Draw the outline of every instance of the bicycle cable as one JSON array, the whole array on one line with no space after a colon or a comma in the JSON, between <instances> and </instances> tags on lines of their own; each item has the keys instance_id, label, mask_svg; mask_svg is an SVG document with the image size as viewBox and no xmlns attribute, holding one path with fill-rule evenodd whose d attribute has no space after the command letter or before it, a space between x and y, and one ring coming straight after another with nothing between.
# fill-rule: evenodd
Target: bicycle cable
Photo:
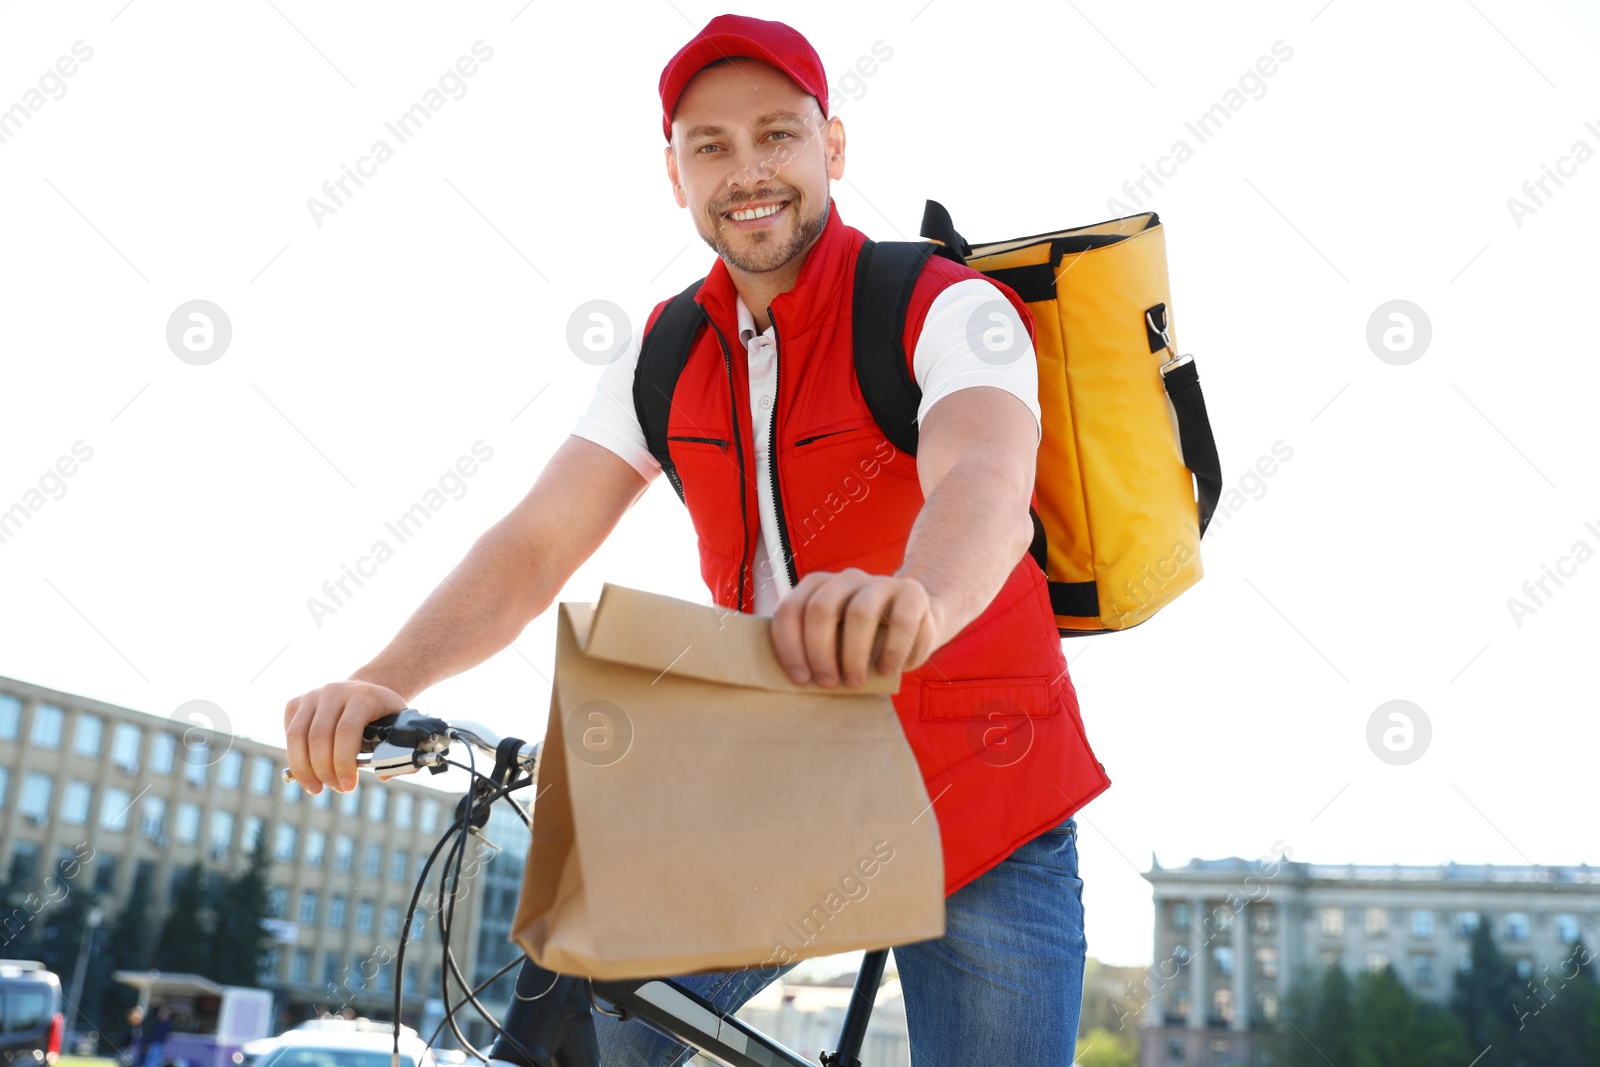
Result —
<instances>
[{"instance_id":1,"label":"bicycle cable","mask_svg":"<svg viewBox=\"0 0 1600 1067\"><path fill-rule=\"evenodd\" d=\"M478 994L523 961L513 959L478 987L472 987L460 970L450 946L455 902L459 893L467 839L474 828L476 814L507 798L530 829L531 820L520 804L510 799L510 794L533 784L532 776L522 775L503 783L477 770L472 745L468 745L470 765L447 759L443 763L468 771L472 781L459 807L461 813L435 845L420 870L407 911L396 958L394 1056L399 1057L399 1022L403 995L405 950L411 939L418 905L430 874L442 851L446 851L441 880L449 888L439 910L442 960L440 987L446 1013L427 1044L432 1045L447 1024L466 1052L485 1062L490 1058L472 1044L460 1030L455 1017L463 1006L470 1003L497 1037L504 1037L512 1046L531 1059L533 1055L476 999ZM451 1004L449 975L455 976L463 994L461 999ZM455 866L454 878L449 877L452 860Z\"/></svg>"}]
</instances>

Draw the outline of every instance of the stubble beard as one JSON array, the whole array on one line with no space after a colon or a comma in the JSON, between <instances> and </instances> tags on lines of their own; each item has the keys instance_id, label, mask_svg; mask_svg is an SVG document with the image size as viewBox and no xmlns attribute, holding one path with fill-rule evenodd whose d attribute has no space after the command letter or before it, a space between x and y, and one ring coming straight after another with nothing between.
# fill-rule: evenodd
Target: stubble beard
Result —
<instances>
[{"instance_id":1,"label":"stubble beard","mask_svg":"<svg viewBox=\"0 0 1600 1067\"><path fill-rule=\"evenodd\" d=\"M720 212L716 217L715 226L711 234L701 234L703 240L728 264L746 273L764 273L780 269L792 261L809 247L825 228L831 204L826 203L813 219L800 218L796 226L789 229L787 237L767 231L757 231L749 236L753 238L753 246L742 251L736 250L728 239Z\"/></svg>"}]
</instances>

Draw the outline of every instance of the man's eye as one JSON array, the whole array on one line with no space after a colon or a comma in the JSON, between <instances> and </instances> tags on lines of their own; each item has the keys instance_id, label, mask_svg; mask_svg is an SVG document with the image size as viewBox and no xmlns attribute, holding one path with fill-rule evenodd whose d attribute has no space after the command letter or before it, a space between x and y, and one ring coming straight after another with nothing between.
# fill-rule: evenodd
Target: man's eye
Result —
<instances>
[{"instance_id":1,"label":"man's eye","mask_svg":"<svg viewBox=\"0 0 1600 1067\"><path fill-rule=\"evenodd\" d=\"M768 136L777 137L784 137L792 139L794 135L789 131L783 131L774 131Z\"/></svg>"},{"instance_id":2,"label":"man's eye","mask_svg":"<svg viewBox=\"0 0 1600 1067\"><path fill-rule=\"evenodd\" d=\"M717 150L718 146L714 144L706 144L708 145L703 145L696 149L696 154L707 154L711 151Z\"/></svg>"}]
</instances>

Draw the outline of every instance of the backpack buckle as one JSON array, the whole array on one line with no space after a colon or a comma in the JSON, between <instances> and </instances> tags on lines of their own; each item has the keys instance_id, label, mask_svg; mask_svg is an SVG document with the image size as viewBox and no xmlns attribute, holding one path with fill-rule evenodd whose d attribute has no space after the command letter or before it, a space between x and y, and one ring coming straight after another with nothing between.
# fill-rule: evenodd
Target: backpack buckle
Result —
<instances>
[{"instance_id":1,"label":"backpack buckle","mask_svg":"<svg viewBox=\"0 0 1600 1067\"><path fill-rule=\"evenodd\" d=\"M1159 370L1164 379L1169 372L1186 363L1192 362L1192 356L1189 354L1184 354L1180 356L1174 356L1159 366Z\"/></svg>"}]
</instances>

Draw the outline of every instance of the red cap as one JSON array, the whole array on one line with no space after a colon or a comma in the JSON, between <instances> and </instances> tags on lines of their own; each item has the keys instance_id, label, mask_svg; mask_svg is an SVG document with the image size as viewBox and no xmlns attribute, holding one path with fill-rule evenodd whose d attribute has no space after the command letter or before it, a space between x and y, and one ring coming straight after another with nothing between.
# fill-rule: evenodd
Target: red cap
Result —
<instances>
[{"instance_id":1,"label":"red cap","mask_svg":"<svg viewBox=\"0 0 1600 1067\"><path fill-rule=\"evenodd\" d=\"M724 14L713 19L670 60L662 72L659 87L663 110L663 131L670 142L672 116L682 93L690 81L707 65L723 58L748 57L768 63L783 72L800 88L815 98L827 119L827 80L820 58L808 41L794 29L782 23L729 14Z\"/></svg>"}]
</instances>

